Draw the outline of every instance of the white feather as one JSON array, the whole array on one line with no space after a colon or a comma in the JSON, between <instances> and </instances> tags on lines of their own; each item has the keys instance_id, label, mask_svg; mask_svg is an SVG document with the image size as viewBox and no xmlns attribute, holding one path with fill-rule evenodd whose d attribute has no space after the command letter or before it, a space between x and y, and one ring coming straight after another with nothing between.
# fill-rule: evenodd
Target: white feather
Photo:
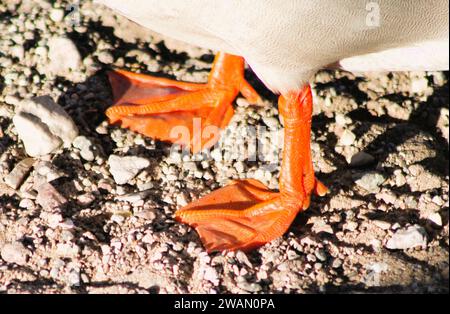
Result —
<instances>
[{"instance_id":1,"label":"white feather","mask_svg":"<svg viewBox=\"0 0 450 314\"><path fill-rule=\"evenodd\" d=\"M447 70L449 66L449 0L257 0L167 0L97 0L138 23L164 35L210 49L223 51L243 56L257 74L273 91L282 93L299 88L306 83L317 70L331 64L340 64L343 68L354 71L414 70Z\"/></svg>"}]
</instances>

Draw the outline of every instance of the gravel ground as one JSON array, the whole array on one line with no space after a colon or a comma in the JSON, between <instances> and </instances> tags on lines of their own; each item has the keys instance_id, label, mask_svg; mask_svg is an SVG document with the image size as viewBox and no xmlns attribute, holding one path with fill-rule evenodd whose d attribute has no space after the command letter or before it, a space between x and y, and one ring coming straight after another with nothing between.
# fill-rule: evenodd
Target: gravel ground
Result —
<instances>
[{"instance_id":1,"label":"gravel ground","mask_svg":"<svg viewBox=\"0 0 450 314\"><path fill-rule=\"evenodd\" d=\"M448 293L449 275L448 173L449 107L448 73L438 72L357 74L329 71L318 72L314 82L315 110L312 147L317 175L332 191L323 198L314 198L310 209L300 214L285 236L251 253L206 254L195 231L174 221L173 214L178 207L227 183L230 179L256 178L276 189L278 184L280 143L277 139L281 129L276 107L276 97L266 90L248 69L248 79L264 97L264 107L250 107L242 97L236 100L236 114L210 159L203 155L195 159L171 151L171 146L107 124L104 111L112 102L106 71L114 67L149 73L156 73L187 81L202 82L206 80L213 58L212 52L176 42L139 27L105 8L83 0L79 11L67 12L67 1L0 0L0 293L254 293L381 292ZM235 158L229 147L250 147L254 138L249 130L265 127L271 132L258 136L258 145L266 150L256 160Z\"/></svg>"}]
</instances>

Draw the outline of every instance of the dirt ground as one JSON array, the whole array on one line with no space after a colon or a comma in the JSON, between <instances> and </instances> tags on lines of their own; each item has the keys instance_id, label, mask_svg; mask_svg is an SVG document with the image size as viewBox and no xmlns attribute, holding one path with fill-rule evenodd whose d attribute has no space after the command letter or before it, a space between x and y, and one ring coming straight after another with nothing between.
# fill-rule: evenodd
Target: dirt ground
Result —
<instances>
[{"instance_id":1,"label":"dirt ground","mask_svg":"<svg viewBox=\"0 0 450 314\"><path fill-rule=\"evenodd\" d=\"M213 59L213 52L179 43L146 30L90 1L82 1L79 10L66 7L70 1L32 1L0 0L0 293L354 293L359 292L400 293L448 293L449 277L448 171L449 151L449 89L447 72L387 73L354 74L336 71L322 71L316 75L313 87L315 106L313 122L312 149L317 175L331 190L324 198L314 197L310 209L300 213L285 236L249 253L238 252L207 254L194 230L173 220L174 211L188 202L227 184L231 179L256 178L275 190L278 186L280 141L275 140L282 129L277 112L276 97L262 85L249 68L245 74L264 99L264 107L250 106L242 97L236 100L236 114L209 159L190 160L171 151L171 146L106 123L104 111L113 102L106 74L113 67L195 82L205 82ZM20 116L19 110L31 110L23 101L48 94L67 114L64 126L76 125L78 135L73 142L31 159L32 142L26 148L22 134L46 121L30 119L31 111ZM240 136L259 126L273 132L258 138L258 144L266 150L255 160L236 158L229 149L237 144L247 148L252 135ZM43 149L63 136L51 134L34 148ZM54 52L62 41L65 52ZM20 129L20 122L31 123L29 128ZM135 169L123 164L130 160Z\"/></svg>"}]
</instances>

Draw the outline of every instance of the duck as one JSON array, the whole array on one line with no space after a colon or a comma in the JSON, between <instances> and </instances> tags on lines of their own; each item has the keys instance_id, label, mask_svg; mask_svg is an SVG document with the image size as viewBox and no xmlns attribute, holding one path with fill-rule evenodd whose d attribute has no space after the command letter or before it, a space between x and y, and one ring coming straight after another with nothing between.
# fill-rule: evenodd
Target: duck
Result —
<instances>
[{"instance_id":1,"label":"duck","mask_svg":"<svg viewBox=\"0 0 450 314\"><path fill-rule=\"evenodd\" d=\"M185 145L194 153L211 148L220 139L220 132L227 126L234 114L233 102L240 93L250 103L258 103L260 96L244 77L246 62L267 88L278 95L278 113L284 124L284 139L278 191L274 191L255 179L237 180L175 211L175 220L195 228L207 252L240 250L248 252L284 235L298 214L309 207L312 195L324 196L329 189L315 177L310 145L313 98L310 83L315 73L324 68L334 68L354 72L419 71L449 70L449 0L315 0L226 0L170 0L96 0L133 21L160 34L217 52L206 83L184 82L121 70L115 70L108 73L115 103L105 111L110 123L116 124L155 139ZM174 139L173 130L182 128L189 135Z\"/></svg>"}]
</instances>

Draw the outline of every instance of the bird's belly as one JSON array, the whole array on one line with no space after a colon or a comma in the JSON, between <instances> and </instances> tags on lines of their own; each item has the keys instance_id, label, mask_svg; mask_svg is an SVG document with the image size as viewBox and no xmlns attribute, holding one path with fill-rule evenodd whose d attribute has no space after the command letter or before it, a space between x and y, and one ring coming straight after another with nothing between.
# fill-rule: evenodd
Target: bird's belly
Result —
<instances>
[{"instance_id":1,"label":"bird's belly","mask_svg":"<svg viewBox=\"0 0 450 314\"><path fill-rule=\"evenodd\" d=\"M150 29L155 32L190 44L209 49L235 54L240 54L233 47L218 34L210 31L198 20L209 16L196 9L196 4L189 1L171 0L172 1L149 0L129 0L125 1L121 0L95 0L95 2L103 4L138 24ZM220 24L226 29L227 23ZM223 18L219 14L218 19ZM209 8L214 7L209 4Z\"/></svg>"},{"instance_id":2,"label":"bird's belly","mask_svg":"<svg viewBox=\"0 0 450 314\"><path fill-rule=\"evenodd\" d=\"M393 0L379 1L379 26L367 23L367 0L266 0L262 1L240 0L172 0L168 1L156 0L98 0L139 24L170 37L202 47L243 56L266 86L276 92L283 92L301 88L317 70L330 64L339 63L342 68L353 71L424 70L448 69L448 0L419 0L411 1Z\"/></svg>"},{"instance_id":3,"label":"bird's belly","mask_svg":"<svg viewBox=\"0 0 450 314\"><path fill-rule=\"evenodd\" d=\"M383 71L440 71L449 69L449 41L431 41L416 44L411 46L401 47L352 57L344 59L339 62L339 67L347 71L360 72Z\"/></svg>"}]
</instances>

